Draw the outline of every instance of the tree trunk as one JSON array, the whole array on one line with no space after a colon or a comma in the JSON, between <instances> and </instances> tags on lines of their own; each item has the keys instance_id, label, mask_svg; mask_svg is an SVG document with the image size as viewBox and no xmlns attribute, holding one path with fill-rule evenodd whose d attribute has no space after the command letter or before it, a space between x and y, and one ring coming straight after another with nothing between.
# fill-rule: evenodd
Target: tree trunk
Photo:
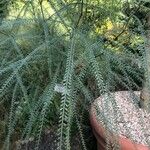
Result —
<instances>
[{"instance_id":1,"label":"tree trunk","mask_svg":"<svg viewBox=\"0 0 150 150\"><path fill-rule=\"evenodd\" d=\"M145 60L146 64L145 73L145 80L143 88L141 92L141 107L150 112L150 12L147 17L147 26L148 26L146 38L147 40L146 39L145 50Z\"/></svg>"}]
</instances>

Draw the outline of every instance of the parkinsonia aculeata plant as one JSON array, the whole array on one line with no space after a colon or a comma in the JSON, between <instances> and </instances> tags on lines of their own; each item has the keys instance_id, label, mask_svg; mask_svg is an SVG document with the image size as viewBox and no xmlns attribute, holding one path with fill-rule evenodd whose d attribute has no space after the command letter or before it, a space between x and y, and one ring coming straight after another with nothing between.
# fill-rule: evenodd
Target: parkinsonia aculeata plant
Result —
<instances>
[{"instance_id":1,"label":"parkinsonia aculeata plant","mask_svg":"<svg viewBox=\"0 0 150 150\"><path fill-rule=\"evenodd\" d=\"M13 7L18 14L14 16L10 13L8 18L4 16L0 29L0 104L2 108L7 106L5 116L4 122L8 122L8 126L5 133L6 137L4 143L4 147L8 150L11 145L10 141L16 128L19 128L21 140L28 139L31 135L36 136L36 145L35 149L38 149L43 128L50 124L58 125L58 150L67 150L71 149L71 133L72 129L78 127L84 150L87 149L82 127L82 121L78 118L80 116L80 111L84 114L85 110L89 110L89 106L95 98L107 92L114 91L118 88L133 91L134 89L138 90L140 86L136 81L142 82L143 76L143 72L134 64L130 65L132 61L137 55L129 50L140 43L133 43L129 41L124 43L125 39L137 37L141 39L141 35L128 31L128 22L129 18L122 18L121 7L124 1L116 0L103 0L99 1L91 0L48 0L50 1L43 0L27 1L11 0ZM149 55L149 46L147 46L145 55L143 55L145 75L146 82L145 87L148 87L150 70L145 66L150 66ZM63 90L62 96L56 92L56 85L60 85ZM148 103L149 99L144 101L143 107L150 107ZM150 34L148 30L146 39L150 40ZM118 21L119 27L114 23ZM21 10L19 6L23 6ZM149 41L144 44L147 45ZM0 2L0 5L4 4ZM130 33L130 38L128 36Z\"/></svg>"}]
</instances>

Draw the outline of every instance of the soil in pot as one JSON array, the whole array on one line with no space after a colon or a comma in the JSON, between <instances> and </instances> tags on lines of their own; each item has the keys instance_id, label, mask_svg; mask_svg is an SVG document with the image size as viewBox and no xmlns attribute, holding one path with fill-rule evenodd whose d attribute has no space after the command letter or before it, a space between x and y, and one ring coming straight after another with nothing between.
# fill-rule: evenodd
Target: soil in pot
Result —
<instances>
[{"instance_id":1,"label":"soil in pot","mask_svg":"<svg viewBox=\"0 0 150 150\"><path fill-rule=\"evenodd\" d=\"M114 142L115 140L118 146L123 150L147 150L149 149L150 141L150 114L142 109L140 109L138 104L139 102L140 92L136 92L132 93L127 91L118 91L120 92L111 93L110 95L106 94L96 99L92 106L91 113L91 124L92 126L98 142L99 148L99 150L104 149L106 146L106 142L110 144L110 146L114 147ZM115 138L117 139L116 141ZM117 141L118 140L119 144Z\"/></svg>"}]
</instances>

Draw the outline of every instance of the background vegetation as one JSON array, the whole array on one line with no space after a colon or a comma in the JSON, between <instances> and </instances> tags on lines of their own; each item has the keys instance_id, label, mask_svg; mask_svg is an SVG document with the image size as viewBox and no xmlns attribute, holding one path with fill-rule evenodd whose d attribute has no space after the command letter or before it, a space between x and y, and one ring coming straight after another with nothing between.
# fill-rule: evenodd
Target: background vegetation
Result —
<instances>
[{"instance_id":1,"label":"background vegetation","mask_svg":"<svg viewBox=\"0 0 150 150\"><path fill-rule=\"evenodd\" d=\"M144 73L146 69L145 49L146 33L148 27L146 18L150 8L150 3L145 1L135 0L131 1L109 0L36 0L32 1L28 0L1 0L0 5L0 14L1 18L0 23L0 94L0 139L2 149L12 149L12 145L14 141L28 139L33 135L36 140L34 149L38 149L42 133L47 128L57 131L57 148L60 150L67 150L71 149L71 140L73 136L79 133L83 150L90 149L88 143L92 141L88 119L88 110L93 100L105 92L121 90L140 90L144 79Z\"/></svg>"}]
</instances>

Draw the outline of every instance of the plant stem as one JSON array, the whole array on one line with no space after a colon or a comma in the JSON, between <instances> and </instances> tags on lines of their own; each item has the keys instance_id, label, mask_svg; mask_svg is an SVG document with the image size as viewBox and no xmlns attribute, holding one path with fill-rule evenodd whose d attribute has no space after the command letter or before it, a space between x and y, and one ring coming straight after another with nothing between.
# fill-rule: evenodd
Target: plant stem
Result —
<instances>
[{"instance_id":1,"label":"plant stem","mask_svg":"<svg viewBox=\"0 0 150 150\"><path fill-rule=\"evenodd\" d=\"M147 36L146 38L147 40L145 48L145 55L146 59L145 57L146 63L146 69L145 73L144 77L145 75L145 80L143 88L141 92L141 99L142 99L141 103L141 107L150 112L150 12L147 17L147 21L148 29L146 35L147 33L146 37Z\"/></svg>"}]
</instances>

